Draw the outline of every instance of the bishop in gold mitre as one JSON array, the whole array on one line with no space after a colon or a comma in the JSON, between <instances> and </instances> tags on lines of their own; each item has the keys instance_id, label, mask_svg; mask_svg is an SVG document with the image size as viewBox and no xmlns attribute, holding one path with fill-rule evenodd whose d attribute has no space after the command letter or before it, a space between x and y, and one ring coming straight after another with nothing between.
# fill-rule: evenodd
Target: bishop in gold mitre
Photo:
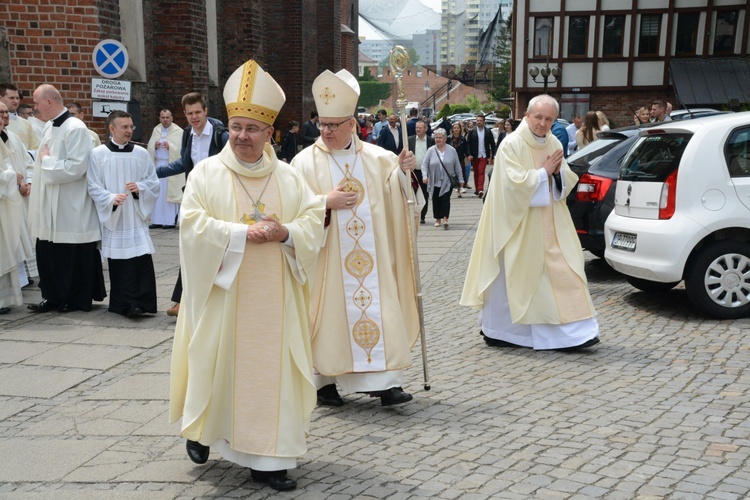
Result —
<instances>
[{"instance_id":1,"label":"bishop in gold mitre","mask_svg":"<svg viewBox=\"0 0 750 500\"><path fill-rule=\"evenodd\" d=\"M224 97L229 118L229 141L220 153L199 163L192 172L183 197L180 242L184 292L175 332L170 381L170 421L181 421L181 436L187 439L188 458L199 464L205 463L213 450L222 458L250 468L252 478L279 490L293 489L297 484L286 473L306 451L306 435L316 396L313 380L308 303L309 289L323 238L323 203L313 194L298 171L278 160L269 142L274 130L273 124L286 99L281 87L252 59L236 70L225 84Z\"/></svg>"}]
</instances>

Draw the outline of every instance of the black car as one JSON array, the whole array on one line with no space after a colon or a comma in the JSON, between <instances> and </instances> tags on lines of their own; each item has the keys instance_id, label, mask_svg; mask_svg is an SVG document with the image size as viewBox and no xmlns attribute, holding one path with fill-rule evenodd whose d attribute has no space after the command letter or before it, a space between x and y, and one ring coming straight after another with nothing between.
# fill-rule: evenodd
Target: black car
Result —
<instances>
[{"instance_id":1,"label":"black car","mask_svg":"<svg viewBox=\"0 0 750 500\"><path fill-rule=\"evenodd\" d=\"M598 139L567 158L570 169L579 176L579 182L567 197L567 204L582 247L599 257L603 257L605 247L604 236L604 222L614 206L614 185L619 175L621 161L638 136L641 127L634 126L600 133Z\"/></svg>"},{"instance_id":2,"label":"black car","mask_svg":"<svg viewBox=\"0 0 750 500\"><path fill-rule=\"evenodd\" d=\"M622 161L632 145L636 142L639 131L659 125L652 122L639 126L632 126L599 133L597 139L567 158L568 165L579 177L579 182L567 198L567 204L582 247L598 257L603 257L606 245L604 238L604 223L614 207L614 198ZM678 116L677 120L682 120L722 113L714 110L703 110L691 114L685 113Z\"/></svg>"}]
</instances>

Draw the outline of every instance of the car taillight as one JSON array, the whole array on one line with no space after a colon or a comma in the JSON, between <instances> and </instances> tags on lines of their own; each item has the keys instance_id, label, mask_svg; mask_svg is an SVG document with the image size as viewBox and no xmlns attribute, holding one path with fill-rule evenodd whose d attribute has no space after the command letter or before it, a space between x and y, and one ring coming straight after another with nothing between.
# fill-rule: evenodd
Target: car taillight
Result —
<instances>
[{"instance_id":1,"label":"car taillight","mask_svg":"<svg viewBox=\"0 0 750 500\"><path fill-rule=\"evenodd\" d=\"M669 219L675 214L676 188L678 170L676 170L670 174L665 181L662 187L659 209L659 219Z\"/></svg>"},{"instance_id":2,"label":"car taillight","mask_svg":"<svg viewBox=\"0 0 750 500\"><path fill-rule=\"evenodd\" d=\"M576 200L584 202L601 201L603 200L612 183L612 179L611 179L590 174L585 174L580 177L577 190Z\"/></svg>"}]
</instances>

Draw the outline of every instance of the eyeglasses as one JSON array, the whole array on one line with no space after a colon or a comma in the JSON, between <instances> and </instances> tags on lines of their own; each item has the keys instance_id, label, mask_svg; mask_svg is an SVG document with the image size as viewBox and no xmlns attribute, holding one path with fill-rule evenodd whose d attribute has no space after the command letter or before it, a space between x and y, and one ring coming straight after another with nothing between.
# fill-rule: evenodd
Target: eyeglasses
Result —
<instances>
[{"instance_id":1,"label":"eyeglasses","mask_svg":"<svg viewBox=\"0 0 750 500\"><path fill-rule=\"evenodd\" d=\"M0 111L0 115L8 115L10 114L9 111L5 110L6 111Z\"/></svg>"},{"instance_id":2,"label":"eyeglasses","mask_svg":"<svg viewBox=\"0 0 750 500\"><path fill-rule=\"evenodd\" d=\"M338 130L339 126L347 122L353 118L348 118L338 123L327 123L317 122L317 128L322 131L323 130L327 127L331 132L335 132Z\"/></svg>"},{"instance_id":3,"label":"eyeglasses","mask_svg":"<svg viewBox=\"0 0 750 500\"><path fill-rule=\"evenodd\" d=\"M271 127L270 125L263 128L260 128L256 126L251 126L244 128L237 124L230 125L231 132L238 135L244 132L250 135L254 135L264 131Z\"/></svg>"}]
</instances>

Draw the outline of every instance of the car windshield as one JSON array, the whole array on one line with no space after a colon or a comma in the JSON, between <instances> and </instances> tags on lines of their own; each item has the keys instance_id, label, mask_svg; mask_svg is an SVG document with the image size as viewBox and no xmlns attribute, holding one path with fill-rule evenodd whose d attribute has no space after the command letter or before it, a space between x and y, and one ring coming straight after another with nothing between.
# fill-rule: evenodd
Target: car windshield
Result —
<instances>
[{"instance_id":1,"label":"car windshield","mask_svg":"<svg viewBox=\"0 0 750 500\"><path fill-rule=\"evenodd\" d=\"M687 133L678 133L674 134L657 134L640 137L624 160L620 172L620 180L663 182L674 170L678 168L681 157L692 135Z\"/></svg>"},{"instance_id":2,"label":"car windshield","mask_svg":"<svg viewBox=\"0 0 750 500\"><path fill-rule=\"evenodd\" d=\"M630 148L637 140L639 136L631 136L615 145L606 153L600 157L596 164L591 167L589 173L596 175L603 175L610 178L616 178L618 177L623 159Z\"/></svg>"},{"instance_id":3,"label":"car windshield","mask_svg":"<svg viewBox=\"0 0 750 500\"><path fill-rule=\"evenodd\" d=\"M585 147L571 155L566 159L567 163L583 167L589 167L595 163L602 155L611 149L626 137L617 135L619 136L610 136L598 139L587 145Z\"/></svg>"}]
</instances>

